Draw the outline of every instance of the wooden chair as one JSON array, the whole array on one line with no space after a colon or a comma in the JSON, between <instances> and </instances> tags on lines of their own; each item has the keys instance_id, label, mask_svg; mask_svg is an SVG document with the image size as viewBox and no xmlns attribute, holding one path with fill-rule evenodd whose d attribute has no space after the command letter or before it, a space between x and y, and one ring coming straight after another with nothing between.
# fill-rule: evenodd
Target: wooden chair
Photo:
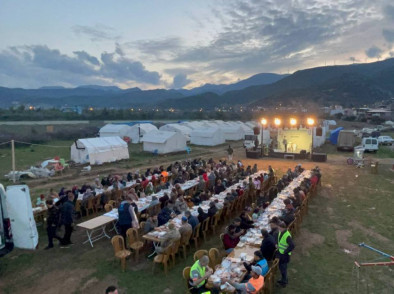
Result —
<instances>
[{"instance_id":1,"label":"wooden chair","mask_svg":"<svg viewBox=\"0 0 394 294\"><path fill-rule=\"evenodd\" d=\"M216 233L216 228L218 227L220 220L222 212L222 210L220 210L210 219L212 219L211 223L211 227L214 234Z\"/></svg>"},{"instance_id":2,"label":"wooden chair","mask_svg":"<svg viewBox=\"0 0 394 294\"><path fill-rule=\"evenodd\" d=\"M200 259L201 257L205 255L208 256L208 251L206 250L199 250L197 251L196 251L193 257L194 261L196 261Z\"/></svg>"},{"instance_id":3,"label":"wooden chair","mask_svg":"<svg viewBox=\"0 0 394 294\"><path fill-rule=\"evenodd\" d=\"M173 242L172 246L171 244L171 249L170 256L172 260L173 264L174 267L175 265L175 256L178 252L180 245L180 240L175 241L177 242Z\"/></svg>"},{"instance_id":4,"label":"wooden chair","mask_svg":"<svg viewBox=\"0 0 394 294\"><path fill-rule=\"evenodd\" d=\"M220 238L223 251L224 249L225 251L224 242L224 235L225 235L223 232L221 235L220 233Z\"/></svg>"},{"instance_id":5,"label":"wooden chair","mask_svg":"<svg viewBox=\"0 0 394 294\"><path fill-rule=\"evenodd\" d=\"M191 293L190 292L191 287L189 283L191 267L185 267L183 270L183 279L185 280L186 284L187 293Z\"/></svg>"},{"instance_id":6,"label":"wooden chair","mask_svg":"<svg viewBox=\"0 0 394 294\"><path fill-rule=\"evenodd\" d=\"M89 216L89 214L90 210L93 214L94 212L94 199L95 199L93 196L89 198L87 202L86 213L87 216Z\"/></svg>"},{"instance_id":7,"label":"wooden chair","mask_svg":"<svg viewBox=\"0 0 394 294\"><path fill-rule=\"evenodd\" d=\"M126 235L128 242L128 247L134 251L135 251L136 255L135 256L136 261L138 260L139 254L140 249L142 248L144 244L143 242L139 240L138 230L134 228L131 228L127 230Z\"/></svg>"},{"instance_id":8,"label":"wooden chair","mask_svg":"<svg viewBox=\"0 0 394 294\"><path fill-rule=\"evenodd\" d=\"M198 242L200 235L200 231L201 223L199 223L194 229L191 240L193 240L195 245L195 249L199 248L198 247Z\"/></svg>"},{"instance_id":9,"label":"wooden chair","mask_svg":"<svg viewBox=\"0 0 394 294\"><path fill-rule=\"evenodd\" d=\"M140 228L139 231L139 235L141 238L144 234L144 230L146 222L144 221L143 221L139 223Z\"/></svg>"},{"instance_id":10,"label":"wooden chair","mask_svg":"<svg viewBox=\"0 0 394 294\"><path fill-rule=\"evenodd\" d=\"M208 217L203 221L202 226L202 230L204 241L204 242L208 241L206 239L209 229L210 217Z\"/></svg>"},{"instance_id":11,"label":"wooden chair","mask_svg":"<svg viewBox=\"0 0 394 294\"><path fill-rule=\"evenodd\" d=\"M112 206L113 208L117 207L117 204L115 200L109 200L108 204Z\"/></svg>"},{"instance_id":12,"label":"wooden chair","mask_svg":"<svg viewBox=\"0 0 394 294\"><path fill-rule=\"evenodd\" d=\"M108 212L112 211L113 208L112 205L108 204L105 204L104 208L106 212Z\"/></svg>"},{"instance_id":13,"label":"wooden chair","mask_svg":"<svg viewBox=\"0 0 394 294\"><path fill-rule=\"evenodd\" d=\"M126 271L125 270L126 263L125 262L127 257L131 254L129 250L125 249L125 246L123 237L119 235L115 235L111 240L112 245L114 249L114 251L115 257L120 259L122 271Z\"/></svg>"},{"instance_id":14,"label":"wooden chair","mask_svg":"<svg viewBox=\"0 0 394 294\"><path fill-rule=\"evenodd\" d=\"M74 209L75 213L80 215L81 219L82 218L82 214L81 207L82 200L76 200L75 208Z\"/></svg>"},{"instance_id":15,"label":"wooden chair","mask_svg":"<svg viewBox=\"0 0 394 294\"><path fill-rule=\"evenodd\" d=\"M213 269L215 269L216 265L220 264L221 262L221 256L219 250L215 248L211 248L208 254L210 262L210 267Z\"/></svg>"},{"instance_id":16,"label":"wooden chair","mask_svg":"<svg viewBox=\"0 0 394 294\"><path fill-rule=\"evenodd\" d=\"M193 231L189 231L181 235L180 245L180 249L182 249L183 253L184 259L186 259L187 251L187 246L190 245L190 241Z\"/></svg>"},{"instance_id":17,"label":"wooden chair","mask_svg":"<svg viewBox=\"0 0 394 294\"><path fill-rule=\"evenodd\" d=\"M168 246L163 253L159 254L154 258L152 267L152 271L154 274L155 264L163 264L165 275L167 275L168 271L168 262L171 254L172 248L172 246Z\"/></svg>"},{"instance_id":18,"label":"wooden chair","mask_svg":"<svg viewBox=\"0 0 394 294\"><path fill-rule=\"evenodd\" d=\"M296 231L296 220L293 220L288 226L288 230L291 234L294 239L294 235L295 236L297 232Z\"/></svg>"}]
</instances>

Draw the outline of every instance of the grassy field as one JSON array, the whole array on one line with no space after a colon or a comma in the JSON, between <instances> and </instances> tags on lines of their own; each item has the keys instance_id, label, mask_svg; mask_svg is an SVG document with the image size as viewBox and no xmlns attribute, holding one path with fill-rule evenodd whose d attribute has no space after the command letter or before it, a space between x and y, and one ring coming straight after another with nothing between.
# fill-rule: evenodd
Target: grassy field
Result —
<instances>
[{"instance_id":1,"label":"grassy field","mask_svg":"<svg viewBox=\"0 0 394 294\"><path fill-rule=\"evenodd\" d=\"M371 174L369 168L358 169L346 164L346 158L352 157L353 153L337 152L335 146L325 144L320 151L328 153L328 163L318 163L323 173L323 184L317 195L311 201L308 214L303 221L300 232L295 238L296 248L289 266L289 286L285 289L275 289L279 293L392 293L394 277L392 269L379 267L363 268L359 273L359 280L354 266L354 261L372 261L381 257L365 249L358 248L357 244L364 242L390 254L394 254L393 205L394 207L394 172L390 169L394 163L394 150L389 147L382 147L377 154L366 154L372 159L378 159L380 163L378 174ZM55 248L49 251L42 250L46 245L47 240L43 227L39 226L39 249L34 252L16 249L0 260L0 293L74 293L101 293L110 284L118 284L122 293L186 293L182 275L183 268L192 264L192 254L196 249L189 250L188 260L178 258L175 267L171 268L166 278L160 265L152 275L152 261L145 257L151 250L146 250L137 263L132 258L127 264L127 271L123 273L120 269L118 262L114 260L112 246L108 240L101 240L95 243L94 248L82 243L86 238L85 232L77 228L72 237L75 245L68 249ZM27 180L33 200L41 193L47 193L52 186L57 191L63 186L81 185L85 182L92 182L95 177L113 173L123 173L128 171L167 164L173 161L202 156L206 158L211 157L218 159L225 156L226 145L211 148L192 146L192 154L188 157L186 152L167 156L154 156L148 153L142 153L142 145L130 145L130 160L94 167L89 174L82 174L79 166L67 171L62 175L48 179ZM16 147L16 162L17 170L22 170L57 155L69 160L71 140L56 140L49 144L57 146L68 146L64 148L56 148L40 146ZM279 174L296 165L298 161L274 160L269 159L253 160L245 158L241 142L232 144L235 149L235 159L240 159L249 164L257 163L259 167L266 169L269 164L273 166ZM11 170L11 157L10 148L1 148L0 153L0 177ZM199 249L220 248L219 233L215 236L209 236L208 242L201 244ZM307 168L312 168L317 164L303 160L302 164ZM26 133L26 129L20 128L18 132Z\"/></svg>"},{"instance_id":2,"label":"grassy field","mask_svg":"<svg viewBox=\"0 0 394 294\"><path fill-rule=\"evenodd\" d=\"M303 222L300 234L295 237L296 248L289 269L290 285L285 289L277 289L277 293L390 293L394 286L393 272L387 268L375 268L363 269L358 280L353 265L355 260L362 261L370 261L381 257L364 249L360 249L356 244L364 242L388 253L394 254L394 232L392 222L394 200L393 185L394 172L390 170L392 159L384 159L377 175L371 174L369 168L359 169L345 164L345 156L340 155L330 155L328 163L319 163L323 173L323 185L316 197L312 199L308 215ZM72 238L75 244L69 249L56 248L48 252L41 249L46 245L45 233L40 226L40 245L38 250L33 252L16 249L0 261L0 292L5 293L45 293L100 293L110 284L117 284L123 293L186 293L181 269L192 264L192 256L190 252L186 261L179 257L176 264L165 278L161 267L157 267L152 275L152 262L143 256L137 264L133 259L128 262L126 273L121 272L119 264L114 260L112 248L108 240L102 240L96 243L94 248L81 244L85 237L84 232L77 229ZM298 162L281 160L245 160L242 148L237 148L235 156L249 163L258 163L259 168L266 168L269 163L281 173ZM221 248L218 236L210 236L209 241L200 247L207 249L213 247ZM154 158L155 164L178 157L180 160L184 155L175 155L167 158L161 157ZM316 163L303 162L305 167L312 168Z\"/></svg>"}]
</instances>

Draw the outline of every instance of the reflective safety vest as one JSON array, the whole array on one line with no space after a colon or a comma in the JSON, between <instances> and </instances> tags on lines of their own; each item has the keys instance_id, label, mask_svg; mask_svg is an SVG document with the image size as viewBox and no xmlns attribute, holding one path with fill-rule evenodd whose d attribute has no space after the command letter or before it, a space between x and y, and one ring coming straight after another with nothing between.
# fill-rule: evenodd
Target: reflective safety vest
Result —
<instances>
[{"instance_id":1,"label":"reflective safety vest","mask_svg":"<svg viewBox=\"0 0 394 294\"><path fill-rule=\"evenodd\" d=\"M284 254L284 252L288 247L287 239L290 235L291 238L291 236L290 232L286 230L284 233L279 232L278 237L278 250L280 254ZM289 252L288 255L291 255L291 252Z\"/></svg>"},{"instance_id":2,"label":"reflective safety vest","mask_svg":"<svg viewBox=\"0 0 394 294\"><path fill-rule=\"evenodd\" d=\"M193 271L198 271L199 273L199 278L203 277L205 275L206 267L201 267L198 259L193 265L191 268L190 273L191 284L193 281L194 283L193 279L194 278L192 275ZM204 279L201 283L194 287L198 288L204 285L206 281Z\"/></svg>"},{"instance_id":3,"label":"reflective safety vest","mask_svg":"<svg viewBox=\"0 0 394 294\"><path fill-rule=\"evenodd\" d=\"M256 291L249 292L247 289L247 293L255 294L259 292L259 291L264 285L264 278L261 274L258 279L254 279L253 277L249 279L248 283L250 283L253 287L255 290Z\"/></svg>"}]
</instances>

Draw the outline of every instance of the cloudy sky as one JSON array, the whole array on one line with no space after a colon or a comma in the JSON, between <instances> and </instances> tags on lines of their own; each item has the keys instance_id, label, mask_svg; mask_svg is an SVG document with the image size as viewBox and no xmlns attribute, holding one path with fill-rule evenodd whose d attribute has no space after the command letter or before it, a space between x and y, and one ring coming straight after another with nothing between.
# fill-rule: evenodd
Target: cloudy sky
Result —
<instances>
[{"instance_id":1,"label":"cloudy sky","mask_svg":"<svg viewBox=\"0 0 394 294\"><path fill-rule=\"evenodd\" d=\"M151 0L147 1L131 0L78 0L57 1L39 0L0 0L0 86L31 88L60 85L68 87L86 84L115 85L124 88L137 86L144 89L193 87L208 83L230 83L261 72L290 73L297 70L316 66L376 61L394 56L394 0L200 0L196 1L178 0Z\"/></svg>"}]
</instances>

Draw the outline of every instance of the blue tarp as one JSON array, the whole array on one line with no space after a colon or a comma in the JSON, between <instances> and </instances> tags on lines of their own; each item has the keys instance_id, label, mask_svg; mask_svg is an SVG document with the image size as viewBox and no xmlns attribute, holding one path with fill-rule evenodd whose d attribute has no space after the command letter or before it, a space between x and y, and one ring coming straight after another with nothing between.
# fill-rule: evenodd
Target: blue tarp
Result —
<instances>
[{"instance_id":1,"label":"blue tarp","mask_svg":"<svg viewBox=\"0 0 394 294\"><path fill-rule=\"evenodd\" d=\"M339 127L334 130L332 131L331 132L329 139L332 144L336 145L338 140L339 132L344 129L343 127Z\"/></svg>"},{"instance_id":2,"label":"blue tarp","mask_svg":"<svg viewBox=\"0 0 394 294\"><path fill-rule=\"evenodd\" d=\"M134 126L136 124L141 124L148 123L152 124L152 121L132 121L134 122L130 122L114 123L115 124L119 124L123 125Z\"/></svg>"}]
</instances>

